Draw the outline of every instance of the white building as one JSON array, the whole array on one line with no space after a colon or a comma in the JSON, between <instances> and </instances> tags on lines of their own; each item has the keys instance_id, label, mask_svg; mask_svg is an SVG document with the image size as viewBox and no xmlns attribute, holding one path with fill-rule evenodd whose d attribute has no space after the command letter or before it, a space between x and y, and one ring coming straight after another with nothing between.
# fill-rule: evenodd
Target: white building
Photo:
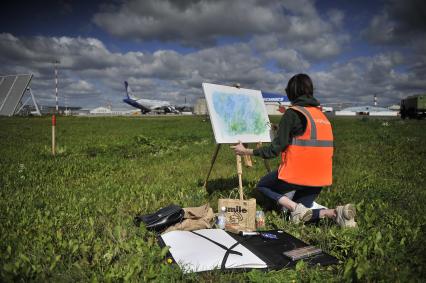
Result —
<instances>
[{"instance_id":1,"label":"white building","mask_svg":"<svg viewBox=\"0 0 426 283\"><path fill-rule=\"evenodd\" d=\"M89 111L90 116L91 115L102 116L125 116L141 114L139 110L114 110L108 107L98 107Z\"/></svg>"},{"instance_id":2,"label":"white building","mask_svg":"<svg viewBox=\"0 0 426 283\"><path fill-rule=\"evenodd\" d=\"M195 115L207 115L208 112L206 99L204 98L200 98L199 100L198 98L194 106L194 110L193 111Z\"/></svg>"},{"instance_id":3,"label":"white building","mask_svg":"<svg viewBox=\"0 0 426 283\"><path fill-rule=\"evenodd\" d=\"M379 116L392 116L396 117L399 113L396 111L392 111L386 108L373 106L357 106L355 107L351 107L343 109L340 111L336 111L335 114L337 116L353 116L360 115Z\"/></svg>"},{"instance_id":4,"label":"white building","mask_svg":"<svg viewBox=\"0 0 426 283\"><path fill-rule=\"evenodd\" d=\"M388 109L394 111L400 111L400 105L396 104L389 106Z\"/></svg>"},{"instance_id":5,"label":"white building","mask_svg":"<svg viewBox=\"0 0 426 283\"><path fill-rule=\"evenodd\" d=\"M89 114L94 115L110 115L112 111L110 111L112 110L106 107L98 107L96 108L95 108L89 111Z\"/></svg>"}]
</instances>

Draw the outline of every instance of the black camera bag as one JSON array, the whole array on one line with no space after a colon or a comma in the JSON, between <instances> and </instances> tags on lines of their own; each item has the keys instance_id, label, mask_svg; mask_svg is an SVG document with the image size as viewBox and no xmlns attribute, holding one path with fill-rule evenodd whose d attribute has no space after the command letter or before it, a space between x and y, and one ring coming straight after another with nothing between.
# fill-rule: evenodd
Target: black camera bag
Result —
<instances>
[{"instance_id":1,"label":"black camera bag","mask_svg":"<svg viewBox=\"0 0 426 283\"><path fill-rule=\"evenodd\" d=\"M184 217L184 210L180 206L172 204L166 207L162 208L154 213L150 214L137 216L133 219L136 226L139 226L142 221L146 226L146 228L150 230L161 231L170 226L182 221Z\"/></svg>"}]
</instances>

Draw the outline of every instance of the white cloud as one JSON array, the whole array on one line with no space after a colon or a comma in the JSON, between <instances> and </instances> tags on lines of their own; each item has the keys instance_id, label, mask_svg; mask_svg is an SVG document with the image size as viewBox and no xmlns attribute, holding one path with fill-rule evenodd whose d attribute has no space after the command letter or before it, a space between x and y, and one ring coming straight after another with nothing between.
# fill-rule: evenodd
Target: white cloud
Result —
<instances>
[{"instance_id":1,"label":"white cloud","mask_svg":"<svg viewBox=\"0 0 426 283\"><path fill-rule=\"evenodd\" d=\"M2 72L31 72L36 74L32 84L36 94L42 97L45 103L54 101L54 80L53 65L50 61L44 62L39 58L60 58L59 83L60 98L66 97L71 105L73 100L79 103L96 106L110 100L116 105L122 105L123 89L123 81L128 80L137 95L144 97L171 100L177 103L182 103L184 97L193 102L195 98L202 96L201 83L205 81L226 84L240 82L244 87L282 92L289 78L296 72L305 71L313 77L316 93L324 102L339 101L368 101L375 92L384 96L382 101L393 101L405 94L407 89L415 90L425 85L415 71L405 72L397 71L398 67L406 63L406 56L396 52L367 57L356 58L344 63L337 63L324 71L310 71L310 64L296 50L277 48L257 55L254 43L241 43L204 49L185 55L169 50L160 50L153 53L130 52L126 53L110 52L100 41L89 38L58 38L40 37L20 38L7 34L0 34L0 54L6 54L2 51L8 48L7 42L13 41L19 51L12 56L0 56L2 64ZM278 73L264 67L270 58L280 63L283 70ZM99 64L98 59L104 61Z\"/></svg>"},{"instance_id":2,"label":"white cloud","mask_svg":"<svg viewBox=\"0 0 426 283\"><path fill-rule=\"evenodd\" d=\"M297 51L293 49L274 49L276 50L266 52L265 55L268 59L273 59L278 67L291 71L296 72L303 72L307 70L310 66L309 62L303 59L301 55Z\"/></svg>"},{"instance_id":3,"label":"white cloud","mask_svg":"<svg viewBox=\"0 0 426 283\"><path fill-rule=\"evenodd\" d=\"M420 91L426 87L426 83L423 83L419 80L411 80L415 74L411 72L406 72L398 71L398 68L404 63L402 54L396 53L386 53L368 57L361 57L355 58L345 63L334 64L328 71L313 72L312 75L314 81L316 94L324 102L348 102L369 104L373 104L373 95L378 95L380 106L385 106L399 102L399 99Z\"/></svg>"},{"instance_id":4,"label":"white cloud","mask_svg":"<svg viewBox=\"0 0 426 283\"><path fill-rule=\"evenodd\" d=\"M373 17L368 28L362 32L362 35L372 42L379 43L389 43L395 40L395 25L389 19L388 13L383 11L383 12Z\"/></svg>"},{"instance_id":5,"label":"white cloud","mask_svg":"<svg viewBox=\"0 0 426 283\"><path fill-rule=\"evenodd\" d=\"M280 12L279 5L275 2L248 0L224 1L186 1L130 0L116 6L110 6L103 9L93 17L93 21L113 35L129 39L175 41L191 45L198 45L212 42L219 36L243 36L253 33L265 33L273 31L284 26L285 21Z\"/></svg>"},{"instance_id":6,"label":"white cloud","mask_svg":"<svg viewBox=\"0 0 426 283\"><path fill-rule=\"evenodd\" d=\"M328 11L327 15L330 22L332 24L337 28L342 28L344 20L345 15L344 14L342 11L335 9L333 9Z\"/></svg>"},{"instance_id":7,"label":"white cloud","mask_svg":"<svg viewBox=\"0 0 426 283\"><path fill-rule=\"evenodd\" d=\"M276 41L277 47L296 49L301 46L306 46L299 51L312 59L327 58L338 55L349 36L340 30L345 16L342 11L334 9L329 11L324 15L320 15L315 6L315 2L310 0L261 1L257 0L214 1L208 0L184 1L150 0L130 0L117 5L102 9L93 17L93 21L112 35L132 40L148 41L152 40L177 42L184 45L195 46L214 46L221 37L250 38ZM258 40L256 44L260 51L268 48L266 44Z\"/></svg>"},{"instance_id":8,"label":"white cloud","mask_svg":"<svg viewBox=\"0 0 426 283\"><path fill-rule=\"evenodd\" d=\"M119 104L124 95L123 80L129 80L137 94L146 98L179 100L177 94L188 96L188 100L193 100L197 96L201 96L201 82L206 81L213 81L227 84L238 81L244 85L254 87L258 81L276 81L276 75L264 69L262 61L254 56L251 47L246 44L240 44L204 49L187 55L183 55L171 50L159 50L152 53L129 52L125 53L110 52L101 41L92 38L50 37L18 37L8 34L0 34L0 63L2 63L1 73L31 72L35 75L32 84L34 90L44 103L52 103L54 96L54 68L53 59L59 59L59 85L60 99L66 96L69 101L78 97L80 102L85 97L88 103L92 105L108 100ZM9 50L10 40L14 43L13 56L8 56L4 50Z\"/></svg>"},{"instance_id":9,"label":"white cloud","mask_svg":"<svg viewBox=\"0 0 426 283\"><path fill-rule=\"evenodd\" d=\"M70 91L81 93L94 92L95 89L93 85L90 83L84 80L77 80L79 81L74 81L71 83L70 83L68 87Z\"/></svg>"},{"instance_id":10,"label":"white cloud","mask_svg":"<svg viewBox=\"0 0 426 283\"><path fill-rule=\"evenodd\" d=\"M140 2L132 0L98 13L94 19L102 27L111 33L137 40L169 40L201 47L186 55L172 50L157 50L153 52L112 52L100 39L79 37L18 37L11 34L0 34L0 73L33 72L35 77L32 83L36 93L40 94L46 103L53 102L54 96L53 60L60 59L60 97L66 96L69 101L96 106L110 100L115 105L124 105L121 101L124 95L123 81L128 80L137 96L183 103L184 97L191 102L202 96L201 83L205 81L224 84L240 83L245 87L283 93L288 80L296 72L306 72L312 76L316 93L323 102L358 101L372 102L372 95L377 93L384 103L395 103L399 97L424 89L426 62L426 39L416 39L410 53L390 52L355 58L329 65L332 59L343 52L351 39L343 29L345 14L338 10L331 10L322 15L317 11L313 1L232 1L207 1L203 0L183 1L148 1ZM233 43L210 44L222 36L236 36L244 39ZM148 26L140 26L137 20L143 21ZM318 62L323 63L318 72ZM260 16L253 16L254 11Z\"/></svg>"},{"instance_id":11,"label":"white cloud","mask_svg":"<svg viewBox=\"0 0 426 283\"><path fill-rule=\"evenodd\" d=\"M339 37L332 36L325 34L314 39L304 44L301 44L300 51L308 57L315 60L319 60L325 58L329 58L337 55L341 53L343 44L349 41L348 37L343 35Z\"/></svg>"},{"instance_id":12,"label":"white cloud","mask_svg":"<svg viewBox=\"0 0 426 283\"><path fill-rule=\"evenodd\" d=\"M426 2L422 0L387 0L381 11L373 17L368 26L362 33L363 35L373 43L380 44L388 44L411 45L413 40L416 41L417 38L421 38L426 36Z\"/></svg>"},{"instance_id":13,"label":"white cloud","mask_svg":"<svg viewBox=\"0 0 426 283\"><path fill-rule=\"evenodd\" d=\"M377 46L397 49L404 53L404 56L400 55L398 60L403 61L403 65L406 73L395 78L392 84L399 89L405 88L406 95L425 91L426 71L426 2L421 0L388 0L384 6L371 20L367 28L363 30L361 34L373 44ZM394 72L388 72L382 73L373 71L373 76L381 80L380 76L395 76ZM376 70L373 65L371 70ZM379 63L375 62L376 66Z\"/></svg>"}]
</instances>

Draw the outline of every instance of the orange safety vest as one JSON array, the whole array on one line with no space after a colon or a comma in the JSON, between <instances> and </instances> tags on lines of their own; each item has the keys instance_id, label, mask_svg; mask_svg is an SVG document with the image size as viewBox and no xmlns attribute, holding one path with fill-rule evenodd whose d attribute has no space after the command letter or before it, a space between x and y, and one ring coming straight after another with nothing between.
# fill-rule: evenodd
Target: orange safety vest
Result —
<instances>
[{"instance_id":1,"label":"orange safety vest","mask_svg":"<svg viewBox=\"0 0 426 283\"><path fill-rule=\"evenodd\" d=\"M290 108L303 114L307 120L306 131L300 136L294 137L291 142L281 154L281 163L278 172L278 178L288 183L306 186L315 186L313 187L327 186L332 184L332 167L333 145L333 137L331 125L327 118L318 107L308 107L292 106Z\"/></svg>"}]
</instances>

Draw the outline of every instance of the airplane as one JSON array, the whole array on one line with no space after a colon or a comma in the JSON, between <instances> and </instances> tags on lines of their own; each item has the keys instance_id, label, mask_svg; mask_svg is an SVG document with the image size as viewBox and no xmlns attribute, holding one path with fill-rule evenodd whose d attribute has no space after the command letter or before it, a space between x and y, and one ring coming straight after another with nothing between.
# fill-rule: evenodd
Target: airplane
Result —
<instances>
[{"instance_id":1,"label":"airplane","mask_svg":"<svg viewBox=\"0 0 426 283\"><path fill-rule=\"evenodd\" d=\"M167 101L155 100L148 99L138 98L133 95L130 87L127 81L124 81L125 89L127 98L124 98L123 101L124 102L136 108L140 109L142 114L144 114L153 111L160 111L166 113L173 113L177 114L180 113L178 110Z\"/></svg>"}]
</instances>

